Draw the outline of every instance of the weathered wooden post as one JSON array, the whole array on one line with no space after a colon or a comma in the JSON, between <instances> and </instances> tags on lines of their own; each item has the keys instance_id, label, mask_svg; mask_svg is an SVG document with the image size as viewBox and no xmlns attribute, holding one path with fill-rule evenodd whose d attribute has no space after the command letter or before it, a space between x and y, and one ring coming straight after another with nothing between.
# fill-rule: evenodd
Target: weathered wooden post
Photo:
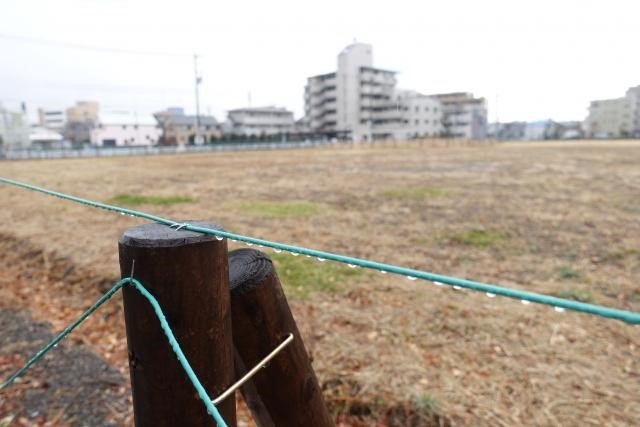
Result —
<instances>
[{"instance_id":1,"label":"weathered wooden post","mask_svg":"<svg viewBox=\"0 0 640 427\"><path fill-rule=\"evenodd\" d=\"M236 355L236 376L240 377L285 340L290 333L294 335L294 340L275 357L268 365L240 389L259 427L276 426L294 427L299 426L329 427L333 424L302 339L271 261L264 253L250 249L240 249L229 253L229 265L232 317Z\"/></svg>"},{"instance_id":2,"label":"weathered wooden post","mask_svg":"<svg viewBox=\"0 0 640 427\"><path fill-rule=\"evenodd\" d=\"M160 224L148 224L129 229L120 237L119 246L121 274L123 278L133 275L158 301L172 330L192 368L210 397L214 398L231 385L234 379L233 352L228 274L227 242L213 236L170 228ZM215 425L185 374L170 346L150 305L133 287L125 286L123 290L125 316L135 421L136 426L211 426ZM216 406L229 426L236 426L235 399L233 395ZM196 221L190 224L212 228L220 228L216 224Z\"/></svg>"}]
</instances>

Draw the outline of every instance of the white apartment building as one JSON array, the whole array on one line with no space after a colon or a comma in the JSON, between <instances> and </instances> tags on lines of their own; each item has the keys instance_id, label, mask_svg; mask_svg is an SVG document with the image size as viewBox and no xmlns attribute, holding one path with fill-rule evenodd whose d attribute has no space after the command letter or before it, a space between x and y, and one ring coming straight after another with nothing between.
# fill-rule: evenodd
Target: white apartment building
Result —
<instances>
[{"instance_id":1,"label":"white apartment building","mask_svg":"<svg viewBox=\"0 0 640 427\"><path fill-rule=\"evenodd\" d=\"M443 117L443 136L448 137L471 139L482 139L486 137L487 131L487 108L485 98L474 98L473 94L465 92L456 92L454 93L439 94L433 95L442 103Z\"/></svg>"},{"instance_id":2,"label":"white apartment building","mask_svg":"<svg viewBox=\"0 0 640 427\"><path fill-rule=\"evenodd\" d=\"M396 72L373 67L372 47L368 44L356 43L346 47L339 55L337 71L308 78L305 90L305 106L306 122L312 132L321 133L329 136L348 137L358 140L389 138L400 139L446 135L466 138L484 138L486 134L486 104L483 99L477 99L466 93L427 96L414 91L396 89Z\"/></svg>"},{"instance_id":3,"label":"white apartment building","mask_svg":"<svg viewBox=\"0 0 640 427\"><path fill-rule=\"evenodd\" d=\"M632 136L636 137L640 137L640 85L628 89L626 93L626 97L630 103L631 124L632 130Z\"/></svg>"},{"instance_id":4,"label":"white apartment building","mask_svg":"<svg viewBox=\"0 0 640 427\"><path fill-rule=\"evenodd\" d=\"M40 108L38 110L38 118L39 126L43 128L51 130L60 132L64 129L66 118L65 111L59 110L47 110Z\"/></svg>"},{"instance_id":5,"label":"white apartment building","mask_svg":"<svg viewBox=\"0 0 640 427\"><path fill-rule=\"evenodd\" d=\"M265 107L255 107L241 108L228 111L227 127L230 133L237 135L250 136L273 135L286 134L294 131L295 122L292 112L283 108L271 106Z\"/></svg>"},{"instance_id":6,"label":"white apartment building","mask_svg":"<svg viewBox=\"0 0 640 427\"><path fill-rule=\"evenodd\" d=\"M323 74L308 78L308 82L305 88L305 113L306 121L310 129L316 132L331 134L337 132L337 73L333 73Z\"/></svg>"},{"instance_id":7,"label":"white apartment building","mask_svg":"<svg viewBox=\"0 0 640 427\"><path fill-rule=\"evenodd\" d=\"M624 97L611 99L599 100L595 100L590 103L588 116L585 121L586 133L588 137L595 138L616 138L623 137L640 136L640 86L629 88Z\"/></svg>"},{"instance_id":8,"label":"white apartment building","mask_svg":"<svg viewBox=\"0 0 640 427\"><path fill-rule=\"evenodd\" d=\"M345 48L338 56L338 67L336 72L309 77L305 90L305 111L311 131L334 135L350 136L355 140L360 140L381 137L388 133L390 126L402 124L394 98L396 80L395 72L373 67L372 46L367 44L355 43Z\"/></svg>"},{"instance_id":9,"label":"white apartment building","mask_svg":"<svg viewBox=\"0 0 640 427\"><path fill-rule=\"evenodd\" d=\"M140 116L128 114L115 114L113 115L103 115L97 126L91 130L91 144L100 147L148 146L157 145L162 132L155 120L152 116Z\"/></svg>"},{"instance_id":10,"label":"white apartment building","mask_svg":"<svg viewBox=\"0 0 640 427\"><path fill-rule=\"evenodd\" d=\"M399 109L402 122L401 126L397 126L392 132L394 139L405 139L427 137L438 137L442 135L443 131L443 112L441 103L436 97L424 95L415 91L401 90L396 90L395 98L397 107Z\"/></svg>"},{"instance_id":11,"label":"white apartment building","mask_svg":"<svg viewBox=\"0 0 640 427\"><path fill-rule=\"evenodd\" d=\"M8 149L21 148L27 148L29 145L29 127L27 117L23 107L23 111L11 111L5 108L0 105L0 148Z\"/></svg>"}]
</instances>

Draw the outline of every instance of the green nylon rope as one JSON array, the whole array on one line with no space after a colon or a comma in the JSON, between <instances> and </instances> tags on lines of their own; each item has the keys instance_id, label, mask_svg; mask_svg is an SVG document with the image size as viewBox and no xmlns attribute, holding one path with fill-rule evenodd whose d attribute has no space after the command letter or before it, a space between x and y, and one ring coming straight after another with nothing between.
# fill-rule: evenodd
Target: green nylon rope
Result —
<instances>
[{"instance_id":1,"label":"green nylon rope","mask_svg":"<svg viewBox=\"0 0 640 427\"><path fill-rule=\"evenodd\" d=\"M0 182L39 192L86 205L145 219L173 227L243 242L318 258L322 260L332 260L338 262L406 276L411 278L415 278L484 292L488 294L497 295L551 306L623 321L630 324L640 324L640 313L591 304L520 290L447 276L348 256L255 238L219 230L185 224L142 212L102 203L54 191L9 179L0 177Z\"/></svg>"},{"instance_id":2,"label":"green nylon rope","mask_svg":"<svg viewBox=\"0 0 640 427\"><path fill-rule=\"evenodd\" d=\"M39 360L49 351L54 347L81 323L124 286L128 284L134 287L151 305L160 323L162 329L172 349L175 353L179 362L203 403L207 410L219 427L228 427L192 369L186 357L182 351L169 325L159 304L153 295L149 293L145 287L138 281L132 278L125 278L117 283L77 319L67 327L36 353L18 370L0 385L0 393L19 377L25 373L33 364Z\"/></svg>"}]
</instances>

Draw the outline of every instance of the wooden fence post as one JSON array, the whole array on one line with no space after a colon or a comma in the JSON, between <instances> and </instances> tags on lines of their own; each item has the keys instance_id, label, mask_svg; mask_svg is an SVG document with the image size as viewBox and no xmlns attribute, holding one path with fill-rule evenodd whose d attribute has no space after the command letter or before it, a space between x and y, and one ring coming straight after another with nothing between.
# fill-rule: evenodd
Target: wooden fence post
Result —
<instances>
[{"instance_id":1,"label":"wooden fence post","mask_svg":"<svg viewBox=\"0 0 640 427\"><path fill-rule=\"evenodd\" d=\"M302 339L271 261L264 253L250 249L240 249L229 253L229 265L232 317L237 365L236 374L239 378L286 339L291 332L295 339L286 347L262 370L240 389L259 427L276 426L294 427L299 426L329 427L334 425L326 406Z\"/></svg>"},{"instance_id":2,"label":"wooden fence post","mask_svg":"<svg viewBox=\"0 0 640 427\"><path fill-rule=\"evenodd\" d=\"M176 338L195 373L210 397L214 398L231 385L234 379L232 331L228 282L228 257L226 240L217 240L214 236L174 229L160 224L147 224L126 230L119 240L120 267L123 279L132 275L157 299ZM215 426L214 422L193 388L170 346L150 305L133 287L127 286L123 288L124 305L135 422L135 426ZM235 399L233 395L216 406L228 426L236 426ZM190 224L212 228L220 228L216 224L196 221Z\"/></svg>"}]
</instances>

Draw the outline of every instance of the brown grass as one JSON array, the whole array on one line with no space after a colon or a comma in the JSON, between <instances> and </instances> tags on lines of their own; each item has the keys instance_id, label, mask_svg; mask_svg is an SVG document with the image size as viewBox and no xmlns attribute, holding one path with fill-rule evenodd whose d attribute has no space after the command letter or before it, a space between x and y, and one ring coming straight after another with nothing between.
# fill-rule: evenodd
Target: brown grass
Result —
<instances>
[{"instance_id":1,"label":"brown grass","mask_svg":"<svg viewBox=\"0 0 640 427\"><path fill-rule=\"evenodd\" d=\"M640 223L635 206L640 195L640 142L595 142L486 144L447 147L442 141L437 146L412 144L334 149L125 158L1 163L2 175L97 200L109 200L119 194L168 194L189 197L192 203L165 206L145 205L145 210L175 219L196 218L215 220L235 232L540 292L588 298L592 302L640 311ZM374 272L349 278L348 286L332 285L325 291L289 297L332 409L390 425L400 411L412 413L429 406L457 425L640 425L640 329L619 322L496 298L490 299L479 293L452 290ZM99 295L95 287L78 285L53 298L47 286L34 285L30 298L22 296L12 277L31 274L39 283L64 282L64 278L43 276L43 264L31 262L15 241L55 254L88 274L96 287L117 276L116 240L124 229L141 221L90 209L15 188L0 187L0 228L5 244L1 246L3 299L30 311L32 316L61 326ZM86 342L126 373L124 334L118 309L114 309L107 335L93 336L90 331L106 322L97 319L86 326ZM304 215L262 215L246 206L266 208L285 201L302 202L322 209L304 209ZM358 425L354 417L340 418L345 424Z\"/></svg>"}]
</instances>

